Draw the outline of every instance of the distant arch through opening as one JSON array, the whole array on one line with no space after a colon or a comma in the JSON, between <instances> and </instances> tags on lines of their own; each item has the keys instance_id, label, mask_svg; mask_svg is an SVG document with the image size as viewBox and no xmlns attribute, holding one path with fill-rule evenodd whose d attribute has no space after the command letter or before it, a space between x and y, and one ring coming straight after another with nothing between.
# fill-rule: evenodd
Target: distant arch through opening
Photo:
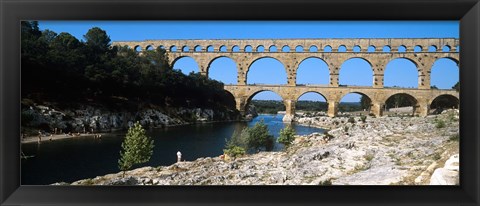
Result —
<instances>
[{"instance_id":1,"label":"distant arch through opening","mask_svg":"<svg viewBox=\"0 0 480 206\"><path fill-rule=\"evenodd\" d=\"M345 94L341 99L340 99L338 107L338 113L340 114L348 112L350 116L351 115L357 116L358 115L367 115L370 113L372 102L371 98L367 95L361 92L354 92L356 91Z\"/></svg>"},{"instance_id":2,"label":"distant arch through opening","mask_svg":"<svg viewBox=\"0 0 480 206\"><path fill-rule=\"evenodd\" d=\"M328 110L328 103L326 97L322 94L318 92L314 91L309 91L302 94L297 98L297 103L296 101L295 108L296 114L301 114L302 112L304 116L316 115L325 116Z\"/></svg>"}]
</instances>

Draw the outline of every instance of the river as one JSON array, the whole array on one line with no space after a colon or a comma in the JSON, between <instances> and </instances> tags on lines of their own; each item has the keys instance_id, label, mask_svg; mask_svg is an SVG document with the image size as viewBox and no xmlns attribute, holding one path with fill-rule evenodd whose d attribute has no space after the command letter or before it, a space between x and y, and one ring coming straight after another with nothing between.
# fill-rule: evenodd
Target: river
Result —
<instances>
[{"instance_id":1,"label":"river","mask_svg":"<svg viewBox=\"0 0 480 206\"><path fill-rule=\"evenodd\" d=\"M22 144L22 150L26 155L34 157L21 160L21 185L44 185L59 182L69 182L119 172L118 165L119 154L125 133L104 134L101 139L94 139L90 137L81 137L44 142L40 144L34 143ZM147 134L154 139L155 145L153 155L149 162L134 167L170 165L176 162L176 151L181 151L183 160L191 161L201 157L215 157L222 154L226 139L230 138L236 130L239 131L247 125L251 127L257 122L263 119L271 134L277 138L280 130L286 125L282 122L283 115L260 115L249 122L235 122L198 124L147 130ZM324 131L319 128L293 125L297 134L302 135ZM281 150L283 146L277 142L273 150Z\"/></svg>"}]
</instances>

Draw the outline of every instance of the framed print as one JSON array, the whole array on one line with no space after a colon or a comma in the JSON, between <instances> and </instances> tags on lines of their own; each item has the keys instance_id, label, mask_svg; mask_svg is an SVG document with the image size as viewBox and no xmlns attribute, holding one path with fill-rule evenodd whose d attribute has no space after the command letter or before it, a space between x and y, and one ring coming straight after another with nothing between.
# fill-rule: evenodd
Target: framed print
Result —
<instances>
[{"instance_id":1,"label":"framed print","mask_svg":"<svg viewBox=\"0 0 480 206\"><path fill-rule=\"evenodd\" d=\"M320 1L243 2L213 1L185 2L151 1L114 1L80 2L72 1L2 2L1 137L1 205L97 204L101 205L122 204L190 204L260 205L264 204L415 205L479 205L478 174L478 46L479 6L477 1L445 2L340 2Z\"/></svg>"}]
</instances>

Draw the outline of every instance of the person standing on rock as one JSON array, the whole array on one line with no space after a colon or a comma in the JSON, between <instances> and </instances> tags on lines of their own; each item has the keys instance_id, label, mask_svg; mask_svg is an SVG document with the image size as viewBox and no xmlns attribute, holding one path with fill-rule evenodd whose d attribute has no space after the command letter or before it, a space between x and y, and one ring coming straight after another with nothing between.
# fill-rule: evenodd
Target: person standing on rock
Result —
<instances>
[{"instance_id":1,"label":"person standing on rock","mask_svg":"<svg viewBox=\"0 0 480 206\"><path fill-rule=\"evenodd\" d=\"M177 162L180 162L181 160L182 153L179 151L177 153Z\"/></svg>"},{"instance_id":2,"label":"person standing on rock","mask_svg":"<svg viewBox=\"0 0 480 206\"><path fill-rule=\"evenodd\" d=\"M42 133L39 129L38 134L39 134L38 139L38 143L42 142L41 141Z\"/></svg>"}]
</instances>

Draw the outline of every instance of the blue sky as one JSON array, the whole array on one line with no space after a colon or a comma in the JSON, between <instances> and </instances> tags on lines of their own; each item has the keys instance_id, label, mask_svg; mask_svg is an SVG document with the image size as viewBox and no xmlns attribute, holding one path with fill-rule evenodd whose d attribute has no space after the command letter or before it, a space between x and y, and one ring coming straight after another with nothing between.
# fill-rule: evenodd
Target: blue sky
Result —
<instances>
[{"instance_id":1,"label":"blue sky","mask_svg":"<svg viewBox=\"0 0 480 206\"><path fill-rule=\"evenodd\" d=\"M112 41L126 41L154 39L244 39L307 38L447 38L459 38L459 21L453 21L40 21L39 25L42 30L47 29L57 32L67 32L82 40L85 33L92 27L99 27L106 31ZM286 74L282 64L274 59L265 58L253 63L248 74L247 83L265 83L286 84ZM385 86L417 87L418 74L414 65L408 61L398 59L389 63L385 71ZM372 86L372 71L368 63L359 59L352 59L342 64L340 72L340 84ZM301 64L297 75L297 84L328 84L328 69L325 63L317 59L308 59ZM449 89L458 81L459 71L457 65L451 60L441 59L436 62L432 71L431 83L439 88ZM236 83L236 72L235 63L229 58L219 58L211 64L209 77L223 82L227 84ZM192 71L198 72L198 67L192 58L182 58L175 63L174 68L180 69L185 73ZM280 100L279 96L272 92L263 92L256 95L253 99L273 99ZM312 93L306 93L299 100L324 100L320 95ZM348 94L341 101L350 102L358 101L360 96L356 94Z\"/></svg>"}]
</instances>

